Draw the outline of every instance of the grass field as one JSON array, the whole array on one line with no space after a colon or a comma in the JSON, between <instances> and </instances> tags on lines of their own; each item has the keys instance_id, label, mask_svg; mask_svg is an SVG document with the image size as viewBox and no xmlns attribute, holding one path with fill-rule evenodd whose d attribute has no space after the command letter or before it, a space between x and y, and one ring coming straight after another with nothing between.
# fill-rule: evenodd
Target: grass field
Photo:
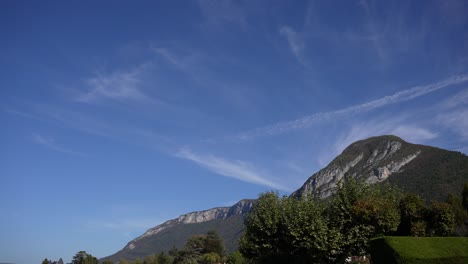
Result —
<instances>
[{"instance_id":1,"label":"grass field","mask_svg":"<svg viewBox=\"0 0 468 264\"><path fill-rule=\"evenodd\" d=\"M420 264L425 263L429 264L436 263L452 263L456 264L461 263L468 263L468 237L385 237L371 240L371 251L372 263L380 264L395 263Z\"/></svg>"}]
</instances>

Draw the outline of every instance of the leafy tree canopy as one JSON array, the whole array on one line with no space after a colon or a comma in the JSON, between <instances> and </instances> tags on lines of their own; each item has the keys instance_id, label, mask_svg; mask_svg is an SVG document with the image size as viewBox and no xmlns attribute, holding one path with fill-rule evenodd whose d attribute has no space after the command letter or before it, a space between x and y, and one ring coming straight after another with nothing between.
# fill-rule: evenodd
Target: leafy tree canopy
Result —
<instances>
[{"instance_id":1,"label":"leafy tree canopy","mask_svg":"<svg viewBox=\"0 0 468 264\"><path fill-rule=\"evenodd\" d=\"M72 264L98 264L98 259L90 254L86 253L86 251L80 251L76 253L74 257L73 256Z\"/></svg>"}]
</instances>

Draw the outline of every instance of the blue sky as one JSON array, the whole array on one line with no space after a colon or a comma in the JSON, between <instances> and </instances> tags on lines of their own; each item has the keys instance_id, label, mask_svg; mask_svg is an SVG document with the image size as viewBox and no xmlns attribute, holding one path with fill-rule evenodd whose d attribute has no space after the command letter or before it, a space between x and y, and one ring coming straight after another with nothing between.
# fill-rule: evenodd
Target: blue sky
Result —
<instances>
[{"instance_id":1,"label":"blue sky","mask_svg":"<svg viewBox=\"0 0 468 264\"><path fill-rule=\"evenodd\" d=\"M70 260L77 251L84 250L98 257L113 254L147 229L184 213L232 204L243 198L255 198L259 193L274 189L286 194L300 187L309 176L324 166L353 141L376 135L395 134L411 142L427 144L468 153L468 4L464 1L240 1L7 1L0 2L0 146L0 207L2 214L0 225L0 261L22 264L38 263L45 258Z\"/></svg>"}]
</instances>

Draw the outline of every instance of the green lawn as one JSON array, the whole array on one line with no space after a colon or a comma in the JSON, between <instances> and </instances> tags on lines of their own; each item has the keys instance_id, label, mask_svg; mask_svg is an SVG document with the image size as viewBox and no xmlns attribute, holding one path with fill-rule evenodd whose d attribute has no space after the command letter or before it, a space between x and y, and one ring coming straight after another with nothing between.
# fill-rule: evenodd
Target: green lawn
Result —
<instances>
[{"instance_id":1,"label":"green lawn","mask_svg":"<svg viewBox=\"0 0 468 264\"><path fill-rule=\"evenodd\" d=\"M371 242L371 255L373 262L377 264L398 263L419 264L425 263L429 264L436 263L468 263L468 237L385 237L383 238L373 239Z\"/></svg>"}]
</instances>

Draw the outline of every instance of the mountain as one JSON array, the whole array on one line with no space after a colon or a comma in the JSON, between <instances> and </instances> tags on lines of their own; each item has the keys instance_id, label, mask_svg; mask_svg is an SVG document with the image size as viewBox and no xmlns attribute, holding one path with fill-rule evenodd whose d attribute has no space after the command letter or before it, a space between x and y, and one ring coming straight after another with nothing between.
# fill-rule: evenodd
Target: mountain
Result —
<instances>
[{"instance_id":1,"label":"mountain","mask_svg":"<svg viewBox=\"0 0 468 264\"><path fill-rule=\"evenodd\" d=\"M459 193L464 183L468 181L468 157L460 152L450 151L434 147L409 143L396 136L383 136L373 137L353 143L349 146L327 166L311 176L298 190L291 194L295 197L311 195L322 198L330 196L338 183L346 177L351 177L371 183L379 183L385 181L397 186L406 192L419 194L428 201L433 200L444 200L449 193Z\"/></svg>"},{"instance_id":2,"label":"mountain","mask_svg":"<svg viewBox=\"0 0 468 264\"><path fill-rule=\"evenodd\" d=\"M330 196L340 180L349 177L360 179L370 183L388 182L399 187L405 191L418 194L428 200L444 200L449 193L459 193L464 183L468 181L468 157L461 153L428 146L413 144L406 142L398 137L389 135L373 137L353 143L349 146L327 166L311 176L300 188L290 195L294 197L300 197L310 195L322 198ZM224 240L227 252L231 252L238 248L238 240L244 228L244 217L251 209L256 200L242 200L231 207L221 207L203 211L189 213L168 221L148 230L144 234L128 243L121 251L100 260L110 259L115 262L122 258L131 260L151 254L169 250L174 246L181 249L189 237L198 234L204 234L211 230L216 230Z\"/></svg>"},{"instance_id":3,"label":"mountain","mask_svg":"<svg viewBox=\"0 0 468 264\"><path fill-rule=\"evenodd\" d=\"M237 242L241 235L244 228L244 217L252 208L255 200L244 199L229 207L219 207L203 211L193 212L179 216L179 217L165 222L155 227L148 230L142 235L129 242L123 249L112 255L102 259L99 261L111 260L115 263L121 259L131 260L164 251L168 251L174 247L181 249L189 237L199 234L205 234L211 230L216 230L221 237L223 238L227 252L233 252L237 247Z\"/></svg>"}]
</instances>

